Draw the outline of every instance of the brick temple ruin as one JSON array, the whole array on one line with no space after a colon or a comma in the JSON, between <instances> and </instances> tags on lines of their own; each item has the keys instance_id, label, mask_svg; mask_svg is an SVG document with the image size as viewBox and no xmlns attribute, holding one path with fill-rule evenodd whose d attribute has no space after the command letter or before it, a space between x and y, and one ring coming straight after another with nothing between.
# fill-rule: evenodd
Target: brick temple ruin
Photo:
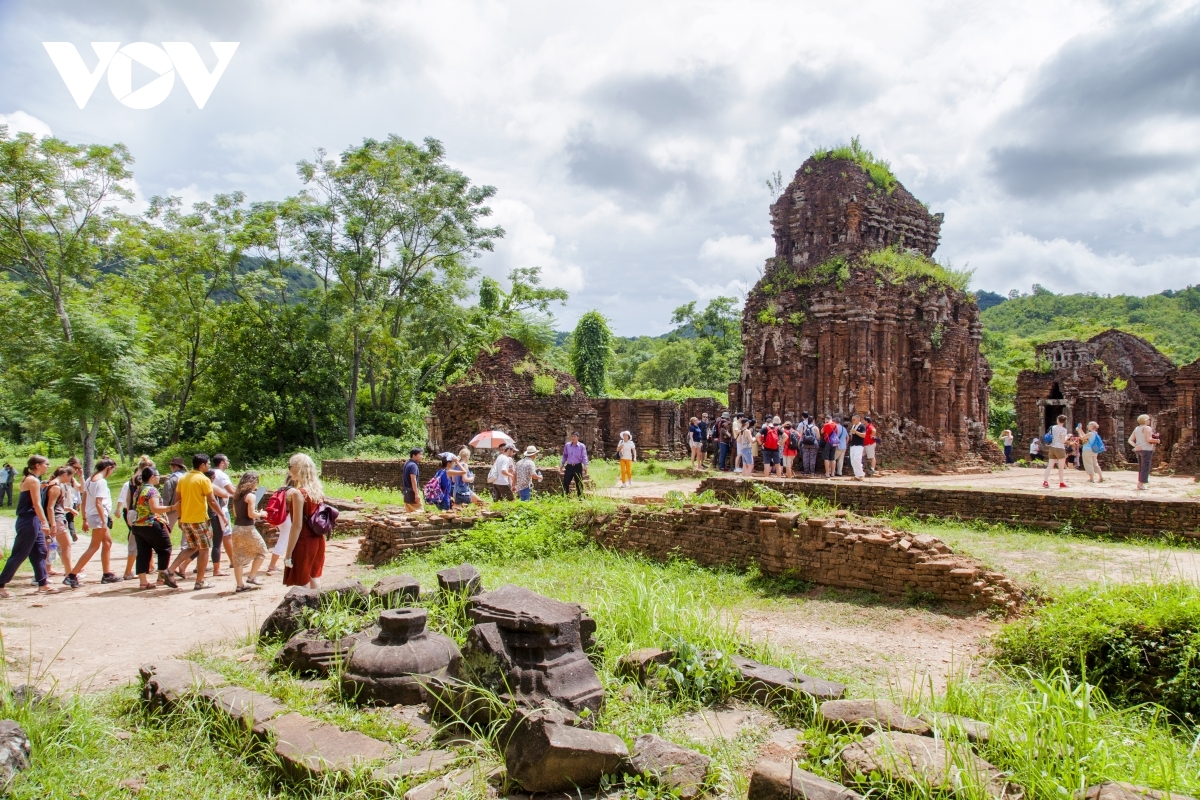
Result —
<instances>
[{"instance_id":1,"label":"brick temple ruin","mask_svg":"<svg viewBox=\"0 0 1200 800\"><path fill-rule=\"evenodd\" d=\"M482 430L497 429L510 434L522 448L532 444L549 453L559 453L572 431L578 431L593 457L613 454L621 431L630 430L643 457L653 454L664 460L683 456L687 417L707 412L714 419L724 408L716 401L700 398L689 400L682 405L673 401L588 397L574 377L543 364L520 342L507 336L481 352L464 377L440 391L427 417L428 445L435 450L457 450ZM550 377L554 383L553 392L538 394L533 381L540 376L544 393Z\"/></svg>"},{"instance_id":2,"label":"brick temple ruin","mask_svg":"<svg viewBox=\"0 0 1200 800\"><path fill-rule=\"evenodd\" d=\"M900 278L864 263L864 255L890 247L929 259L938 245L943 214L933 214L899 183L890 192L875 185L865 171L851 160L808 158L770 210L776 251L747 299L741 331L745 352L740 383L730 385L729 405L762 420L768 416L797 420L802 412L871 415L881 432L878 455L883 462L959 465L999 460L998 448L986 438L990 368L980 352L982 326L973 296L926 275Z\"/></svg>"},{"instance_id":3,"label":"brick temple ruin","mask_svg":"<svg viewBox=\"0 0 1200 800\"><path fill-rule=\"evenodd\" d=\"M1149 342L1137 336L1117 330L1107 330L1084 342L1072 340L1051 341L1036 347L1035 369L1019 373L1015 403L1019 436L1026 452L1029 440L1044 433L1060 414L1067 416L1068 429L1095 420L1109 450L1101 456L1102 466L1122 466L1136 460L1127 440L1140 414L1149 414L1162 439L1156 451L1154 463L1181 472L1195 472L1200 465L1197 426L1200 415L1200 360L1178 368Z\"/></svg>"}]
</instances>

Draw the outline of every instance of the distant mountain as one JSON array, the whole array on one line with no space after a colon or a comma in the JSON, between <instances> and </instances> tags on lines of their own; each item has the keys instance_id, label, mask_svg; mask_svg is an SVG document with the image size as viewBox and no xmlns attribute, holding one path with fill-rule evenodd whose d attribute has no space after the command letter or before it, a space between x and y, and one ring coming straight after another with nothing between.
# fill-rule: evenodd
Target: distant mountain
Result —
<instances>
[{"instance_id":1,"label":"distant mountain","mask_svg":"<svg viewBox=\"0 0 1200 800\"><path fill-rule=\"evenodd\" d=\"M1008 298L1006 296L983 290L974 292L979 310L984 311L1005 302Z\"/></svg>"}]
</instances>

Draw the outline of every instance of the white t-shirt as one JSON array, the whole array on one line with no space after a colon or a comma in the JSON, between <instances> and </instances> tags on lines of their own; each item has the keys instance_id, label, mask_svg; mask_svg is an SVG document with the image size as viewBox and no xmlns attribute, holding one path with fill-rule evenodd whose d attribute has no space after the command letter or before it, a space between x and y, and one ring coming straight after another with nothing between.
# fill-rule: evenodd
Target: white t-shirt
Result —
<instances>
[{"instance_id":1,"label":"white t-shirt","mask_svg":"<svg viewBox=\"0 0 1200 800\"><path fill-rule=\"evenodd\" d=\"M1138 426L1134 431L1131 438L1135 450L1148 451L1153 451L1155 448L1155 443L1150 439L1151 430L1149 426Z\"/></svg>"},{"instance_id":2,"label":"white t-shirt","mask_svg":"<svg viewBox=\"0 0 1200 800\"><path fill-rule=\"evenodd\" d=\"M506 486L510 485L510 479L506 472L514 469L514 463L512 458L506 455L502 454L497 457L495 464L496 472L497 476L493 485Z\"/></svg>"},{"instance_id":3,"label":"white t-shirt","mask_svg":"<svg viewBox=\"0 0 1200 800\"><path fill-rule=\"evenodd\" d=\"M617 450L620 460L632 460L635 452L635 445L632 440L620 442L617 446Z\"/></svg>"},{"instance_id":4,"label":"white t-shirt","mask_svg":"<svg viewBox=\"0 0 1200 800\"><path fill-rule=\"evenodd\" d=\"M1040 453L1041 445L1041 441L1039 438L1035 438L1031 441L1030 448L1030 453L1035 455Z\"/></svg>"},{"instance_id":5,"label":"white t-shirt","mask_svg":"<svg viewBox=\"0 0 1200 800\"><path fill-rule=\"evenodd\" d=\"M112 511L112 502L111 491L106 480L102 478L97 480L87 480L84 485L84 494L86 498L86 514L95 515L95 498L100 498L102 506L109 515Z\"/></svg>"},{"instance_id":6,"label":"white t-shirt","mask_svg":"<svg viewBox=\"0 0 1200 800\"><path fill-rule=\"evenodd\" d=\"M1001 437L1002 439L1002 443L1006 446L1012 446L1014 437L1010 433Z\"/></svg>"},{"instance_id":7,"label":"white t-shirt","mask_svg":"<svg viewBox=\"0 0 1200 800\"><path fill-rule=\"evenodd\" d=\"M233 486L232 482L226 473L222 469L213 468L214 475L212 482L213 486L227 490L232 490ZM228 508L229 498L221 498L217 498L218 505L221 509L224 522L223 528L227 531L231 530Z\"/></svg>"},{"instance_id":8,"label":"white t-shirt","mask_svg":"<svg viewBox=\"0 0 1200 800\"><path fill-rule=\"evenodd\" d=\"M1069 434L1067 430L1063 425L1056 425L1051 428L1052 440L1050 444L1051 448L1065 449L1066 445L1066 440Z\"/></svg>"}]
</instances>

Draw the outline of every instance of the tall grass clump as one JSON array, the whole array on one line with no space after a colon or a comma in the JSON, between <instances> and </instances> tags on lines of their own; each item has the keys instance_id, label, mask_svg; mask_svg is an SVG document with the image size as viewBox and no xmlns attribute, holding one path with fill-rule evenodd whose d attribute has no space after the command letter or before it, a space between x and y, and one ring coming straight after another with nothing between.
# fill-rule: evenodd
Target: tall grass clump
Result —
<instances>
[{"instance_id":1,"label":"tall grass clump","mask_svg":"<svg viewBox=\"0 0 1200 800\"><path fill-rule=\"evenodd\" d=\"M849 143L830 148L818 148L811 153L811 157L817 161L830 160L839 160L852 161L865 171L874 185L891 195L900 183L891 170L889 162L877 157L869 150L861 146L859 136L854 136Z\"/></svg>"},{"instance_id":2,"label":"tall grass clump","mask_svg":"<svg viewBox=\"0 0 1200 800\"><path fill-rule=\"evenodd\" d=\"M1186 582L1087 586L1066 590L1053 602L1034 611L1030 616L1005 626L993 640L999 662L1026 667L1040 674L1060 668L1077 680L1085 679L1099 686L1108 698L1120 706L1153 703L1164 707L1180 721L1194 725L1200 713L1200 588Z\"/></svg>"},{"instance_id":3,"label":"tall grass clump","mask_svg":"<svg viewBox=\"0 0 1200 800\"><path fill-rule=\"evenodd\" d=\"M966 292L973 274L973 270L958 270L938 263L920 253L893 245L881 250L875 250L865 255L861 261L864 265L873 267L893 284L897 284L913 278L920 279L951 287L961 292Z\"/></svg>"},{"instance_id":4,"label":"tall grass clump","mask_svg":"<svg viewBox=\"0 0 1200 800\"><path fill-rule=\"evenodd\" d=\"M507 503L503 518L483 521L445 541L429 554L436 560L447 564L466 562L481 564L500 564L527 558L547 558L582 547L587 542L586 527L590 519L613 508L614 502L594 497L583 501L558 496L541 499L535 503Z\"/></svg>"}]
</instances>

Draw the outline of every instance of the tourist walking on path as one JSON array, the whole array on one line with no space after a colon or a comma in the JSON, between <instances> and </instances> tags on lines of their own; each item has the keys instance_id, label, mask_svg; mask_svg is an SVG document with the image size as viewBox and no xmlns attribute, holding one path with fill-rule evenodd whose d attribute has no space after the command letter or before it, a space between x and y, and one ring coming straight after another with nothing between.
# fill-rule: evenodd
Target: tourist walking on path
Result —
<instances>
[{"instance_id":1,"label":"tourist walking on path","mask_svg":"<svg viewBox=\"0 0 1200 800\"><path fill-rule=\"evenodd\" d=\"M579 440L579 432L573 432L568 443L564 445L560 464L563 468L562 482L564 494L570 495L570 484L574 481L578 496L582 498L584 487L583 482L587 474L589 462L586 447ZM697 465L702 468L702 460Z\"/></svg>"},{"instance_id":2,"label":"tourist walking on path","mask_svg":"<svg viewBox=\"0 0 1200 800\"><path fill-rule=\"evenodd\" d=\"M53 478L46 488L44 508L45 516L50 523L49 534L57 544L65 575L72 574L71 545L72 541L68 521L68 512L70 511L74 470L71 466L64 465L55 470ZM48 575L56 575L54 571L48 569Z\"/></svg>"},{"instance_id":3,"label":"tourist walking on path","mask_svg":"<svg viewBox=\"0 0 1200 800\"><path fill-rule=\"evenodd\" d=\"M213 538L211 515L221 513L213 492L211 480L205 475L209 470L210 459L207 454L199 453L193 456L193 469L179 479L176 489L179 507L179 526L182 534L181 551L172 569L179 578L185 577L178 569L189 562L192 556L196 556L196 579L193 590L211 589L214 584L204 579Z\"/></svg>"},{"instance_id":4,"label":"tourist walking on path","mask_svg":"<svg viewBox=\"0 0 1200 800\"><path fill-rule=\"evenodd\" d=\"M764 476L769 477L777 473L782 477L781 458L781 446L780 419L777 415L764 424L759 434L758 440L762 453L764 468Z\"/></svg>"},{"instance_id":5,"label":"tourist walking on path","mask_svg":"<svg viewBox=\"0 0 1200 800\"><path fill-rule=\"evenodd\" d=\"M815 475L818 458L820 451L820 431L809 412L805 411L802 415L799 431L801 445L802 473L806 475Z\"/></svg>"},{"instance_id":6,"label":"tourist walking on path","mask_svg":"<svg viewBox=\"0 0 1200 800\"><path fill-rule=\"evenodd\" d=\"M489 472L489 480L492 499L496 501L515 501L515 495L513 491L513 484L515 480L515 465L513 456L516 452L516 447L505 444L501 448Z\"/></svg>"},{"instance_id":7,"label":"tourist walking on path","mask_svg":"<svg viewBox=\"0 0 1200 800\"><path fill-rule=\"evenodd\" d=\"M1044 474L1043 488L1049 488L1049 479L1053 468L1057 463L1059 478L1059 488L1068 488L1065 483L1066 451L1066 442L1069 432L1065 426L1067 419L1065 415L1058 415L1056 423L1042 439L1047 446L1047 463Z\"/></svg>"},{"instance_id":8,"label":"tourist walking on path","mask_svg":"<svg viewBox=\"0 0 1200 800\"><path fill-rule=\"evenodd\" d=\"M67 575L63 583L72 588L78 588L80 575L92 556L99 550L103 572L101 584L116 583L122 580L110 571L112 540L111 534L112 522L112 499L107 480L115 469L115 460L103 457L95 465L95 473L83 484L82 501L85 532L90 532L91 540L89 546L73 566L74 572Z\"/></svg>"},{"instance_id":9,"label":"tourist walking on path","mask_svg":"<svg viewBox=\"0 0 1200 800\"><path fill-rule=\"evenodd\" d=\"M265 543L254 522L261 516L257 509L259 475L253 471L247 471L241 475L231 504L234 520L230 539L232 550L230 561L238 587L237 591L248 591L262 586L264 582L258 573L268 553ZM251 569L243 581L243 573L248 564Z\"/></svg>"},{"instance_id":10,"label":"tourist walking on path","mask_svg":"<svg viewBox=\"0 0 1200 800\"><path fill-rule=\"evenodd\" d=\"M139 458L138 462L129 479L119 490L115 516L127 525L127 560L122 580L133 580L135 576L134 570L138 549L137 540L132 531L134 512L132 497L140 484L142 471L147 467L155 467L155 462L147 455L143 454Z\"/></svg>"},{"instance_id":11,"label":"tourist walking on path","mask_svg":"<svg viewBox=\"0 0 1200 800\"><path fill-rule=\"evenodd\" d=\"M834 474L838 477L842 476L845 457L849 446L849 435L846 426L849 420L845 418L838 418L834 417L834 422L836 426L835 439L836 445L834 458L835 462Z\"/></svg>"},{"instance_id":12,"label":"tourist walking on path","mask_svg":"<svg viewBox=\"0 0 1200 800\"><path fill-rule=\"evenodd\" d=\"M637 456L636 446L629 431L623 431L620 435L620 440L616 446L620 469L620 484L622 488L632 487L632 476L633 464L636 460ZM723 441L720 445L721 451L727 455L728 451L728 444ZM728 419L722 421L726 430L728 429ZM725 456L723 455L720 460L723 466Z\"/></svg>"},{"instance_id":13,"label":"tourist walking on path","mask_svg":"<svg viewBox=\"0 0 1200 800\"><path fill-rule=\"evenodd\" d=\"M470 448L464 446L459 452L456 462L448 469L448 474L451 478L454 505L465 506L473 503L484 504L483 500L474 492L473 485L475 476L469 465L471 454Z\"/></svg>"},{"instance_id":14,"label":"tourist walking on path","mask_svg":"<svg viewBox=\"0 0 1200 800\"><path fill-rule=\"evenodd\" d=\"M75 528L76 517L81 513L82 485L80 478L83 474L82 464L77 457L71 456L65 464L73 469L71 480L66 484L67 498L67 507L66 520L69 537L72 543L78 540ZM69 574L70 570L65 570Z\"/></svg>"},{"instance_id":15,"label":"tourist walking on path","mask_svg":"<svg viewBox=\"0 0 1200 800\"><path fill-rule=\"evenodd\" d=\"M831 415L827 414L821 430L823 443L822 450L822 458L824 465L825 477L830 478L835 477L836 459L836 451L840 444L838 436L838 424Z\"/></svg>"},{"instance_id":16,"label":"tourist walking on path","mask_svg":"<svg viewBox=\"0 0 1200 800\"><path fill-rule=\"evenodd\" d=\"M18 568L28 559L32 565L38 594L55 594L59 589L50 586L46 565L48 552L44 532L51 527L45 515L40 477L48 469L48 458L36 454L28 459L17 500L15 529L16 533L8 559L0 575L0 598L13 597L6 587L12 580Z\"/></svg>"},{"instance_id":17,"label":"tourist walking on path","mask_svg":"<svg viewBox=\"0 0 1200 800\"><path fill-rule=\"evenodd\" d=\"M703 469L703 432L700 426L700 420L695 417L691 417L689 424L687 435L691 456L690 467L694 469Z\"/></svg>"},{"instance_id":18,"label":"tourist walking on path","mask_svg":"<svg viewBox=\"0 0 1200 800\"><path fill-rule=\"evenodd\" d=\"M423 511L423 494L420 487L420 473L419 466L423 458L423 448L415 447L410 450L410 458L402 467L401 486L405 510L408 514Z\"/></svg>"},{"instance_id":19,"label":"tourist walking on path","mask_svg":"<svg viewBox=\"0 0 1200 800\"><path fill-rule=\"evenodd\" d=\"M878 439L878 431L870 415L864 418L866 429L864 440L864 457L866 473L868 477L873 477L877 469L876 462L876 447Z\"/></svg>"},{"instance_id":20,"label":"tourist walking on path","mask_svg":"<svg viewBox=\"0 0 1200 800\"><path fill-rule=\"evenodd\" d=\"M743 474L747 476L753 475L754 467L754 461L753 448L755 441L752 423L743 425L739 433L737 441L738 457L740 461Z\"/></svg>"},{"instance_id":21,"label":"tourist walking on path","mask_svg":"<svg viewBox=\"0 0 1200 800\"><path fill-rule=\"evenodd\" d=\"M11 508L13 503L12 490L14 480L16 476L15 470L10 463L4 463L0 470L0 506L7 505Z\"/></svg>"},{"instance_id":22,"label":"tourist walking on path","mask_svg":"<svg viewBox=\"0 0 1200 800\"><path fill-rule=\"evenodd\" d=\"M171 473L165 479L160 481L159 492L162 504L174 509L168 512L168 530L173 531L179 517L177 497L176 492L179 479L187 473L184 460L180 457L173 457L170 462Z\"/></svg>"},{"instance_id":23,"label":"tourist walking on path","mask_svg":"<svg viewBox=\"0 0 1200 800\"><path fill-rule=\"evenodd\" d=\"M520 461L515 465L513 486L517 498L523 501L531 500L533 481L540 482L543 478L535 463L534 459L540 452L535 446L531 445L526 448Z\"/></svg>"},{"instance_id":24,"label":"tourist walking on path","mask_svg":"<svg viewBox=\"0 0 1200 800\"><path fill-rule=\"evenodd\" d=\"M782 461L784 474L790 479L794 477L793 472L793 465L795 458L799 455L800 443L799 436L795 430L791 421L787 421L783 426Z\"/></svg>"},{"instance_id":25,"label":"tourist walking on path","mask_svg":"<svg viewBox=\"0 0 1200 800\"><path fill-rule=\"evenodd\" d=\"M1014 436L1011 430L1005 428L1002 432L1000 437L1004 452L1005 463L1010 464L1014 463L1012 454L1013 448Z\"/></svg>"},{"instance_id":26,"label":"tourist walking on path","mask_svg":"<svg viewBox=\"0 0 1200 800\"><path fill-rule=\"evenodd\" d=\"M304 586L313 590L319 590L325 557L325 536L312 529L310 517L324 501L323 487L317 475L316 466L310 457L303 453L297 453L289 459L288 467L292 485L288 492L287 498L291 521L291 529L283 579L283 584L287 586Z\"/></svg>"},{"instance_id":27,"label":"tourist walking on path","mask_svg":"<svg viewBox=\"0 0 1200 800\"><path fill-rule=\"evenodd\" d=\"M424 499L427 505L432 505L440 510L449 511L453 506L452 491L452 484L448 472L449 465L454 462L454 455L447 452L440 454L440 465L433 477L426 485L424 491Z\"/></svg>"},{"instance_id":28,"label":"tourist walking on path","mask_svg":"<svg viewBox=\"0 0 1200 800\"><path fill-rule=\"evenodd\" d=\"M1142 413L1137 419L1138 424L1127 441L1134 449L1138 464L1138 475L1137 490L1147 490L1155 447L1160 442L1160 438L1150 425L1150 416Z\"/></svg>"},{"instance_id":29,"label":"tourist walking on path","mask_svg":"<svg viewBox=\"0 0 1200 800\"><path fill-rule=\"evenodd\" d=\"M863 461L865 448L866 426L860 415L855 414L852 418L849 432L849 454L854 480L862 481L865 475Z\"/></svg>"},{"instance_id":30,"label":"tourist walking on path","mask_svg":"<svg viewBox=\"0 0 1200 800\"><path fill-rule=\"evenodd\" d=\"M140 590L155 588L148 580L151 556L157 556L157 586L167 586L175 590L178 586L169 572L172 548L172 543L167 521L168 506L163 505L157 487L160 481L160 475L155 467L149 466L142 469L138 484L131 499L133 518L131 529L137 545L135 572L138 578Z\"/></svg>"},{"instance_id":31,"label":"tourist walking on path","mask_svg":"<svg viewBox=\"0 0 1200 800\"><path fill-rule=\"evenodd\" d=\"M212 459L211 479L213 486L213 493L219 509L214 520L212 520L214 544L211 553L211 560L214 577L222 576L220 569L222 547L232 559L232 542L227 540L232 528L229 511L229 500L235 495L235 488L226 471L229 465L229 459L223 454L216 454Z\"/></svg>"},{"instance_id":32,"label":"tourist walking on path","mask_svg":"<svg viewBox=\"0 0 1200 800\"><path fill-rule=\"evenodd\" d=\"M1103 483L1103 478L1098 459L1100 454L1106 451L1106 447L1098 431L1099 426L1097 422L1091 421L1087 426L1086 434L1081 426L1077 425L1076 434L1082 439L1082 459L1084 467L1089 477L1089 482Z\"/></svg>"}]
</instances>

